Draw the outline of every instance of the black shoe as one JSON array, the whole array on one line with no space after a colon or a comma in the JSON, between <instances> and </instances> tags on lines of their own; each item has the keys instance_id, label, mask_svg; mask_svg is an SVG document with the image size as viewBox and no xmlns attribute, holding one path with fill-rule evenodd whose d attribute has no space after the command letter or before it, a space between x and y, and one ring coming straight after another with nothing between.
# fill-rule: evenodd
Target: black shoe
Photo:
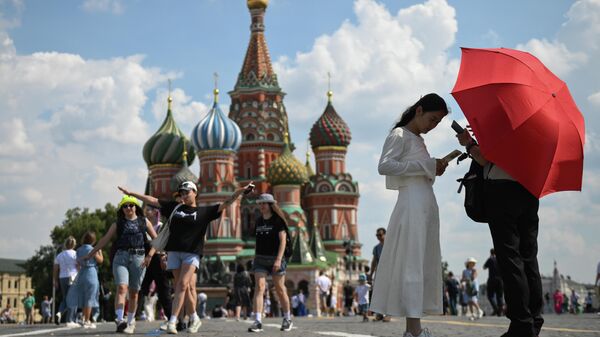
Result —
<instances>
[{"instance_id":1,"label":"black shoe","mask_svg":"<svg viewBox=\"0 0 600 337\"><path fill-rule=\"evenodd\" d=\"M179 331L183 331L187 329L187 324L183 322L178 322L176 326L176 330Z\"/></svg>"},{"instance_id":2,"label":"black shoe","mask_svg":"<svg viewBox=\"0 0 600 337\"><path fill-rule=\"evenodd\" d=\"M262 327L262 323L257 321L256 321L251 325L252 326L248 328L248 332L261 332L263 331Z\"/></svg>"},{"instance_id":3,"label":"black shoe","mask_svg":"<svg viewBox=\"0 0 600 337\"><path fill-rule=\"evenodd\" d=\"M291 331L293 325L292 321L284 318L282 322L282 324L280 330L283 331Z\"/></svg>"},{"instance_id":4,"label":"black shoe","mask_svg":"<svg viewBox=\"0 0 600 337\"><path fill-rule=\"evenodd\" d=\"M116 325L117 325L116 332L119 333L123 333L123 332L127 326L127 321L123 320L121 321L115 321Z\"/></svg>"}]
</instances>

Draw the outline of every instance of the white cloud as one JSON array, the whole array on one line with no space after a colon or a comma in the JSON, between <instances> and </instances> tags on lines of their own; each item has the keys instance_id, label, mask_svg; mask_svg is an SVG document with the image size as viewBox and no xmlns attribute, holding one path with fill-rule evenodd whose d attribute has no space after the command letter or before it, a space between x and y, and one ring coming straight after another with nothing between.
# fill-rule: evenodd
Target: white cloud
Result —
<instances>
[{"instance_id":1,"label":"white cloud","mask_svg":"<svg viewBox=\"0 0 600 337\"><path fill-rule=\"evenodd\" d=\"M562 26L558 34L558 38L574 50L589 50L595 53L600 52L600 41L597 36L600 36L600 1L596 0L580 0L573 3L566 16L567 20Z\"/></svg>"},{"instance_id":2,"label":"white cloud","mask_svg":"<svg viewBox=\"0 0 600 337\"><path fill-rule=\"evenodd\" d=\"M0 156L27 156L32 155L35 151L33 144L28 139L25 127L22 120L17 118L13 118L0 123Z\"/></svg>"},{"instance_id":3,"label":"white cloud","mask_svg":"<svg viewBox=\"0 0 600 337\"><path fill-rule=\"evenodd\" d=\"M600 92L597 92L593 94L588 96L588 101L593 105L597 107L600 107Z\"/></svg>"},{"instance_id":4,"label":"white cloud","mask_svg":"<svg viewBox=\"0 0 600 337\"><path fill-rule=\"evenodd\" d=\"M125 9L122 0L85 0L81 7L88 12L109 12L113 14L123 14Z\"/></svg>"},{"instance_id":5,"label":"white cloud","mask_svg":"<svg viewBox=\"0 0 600 337\"><path fill-rule=\"evenodd\" d=\"M201 102L194 101L190 96L186 95L183 89L176 88L171 92L172 102L172 110L174 118L178 126L189 136L189 133L194 126L205 116L209 109L207 105ZM159 89L152 104L151 110L156 120L162 122L166 116L168 91L163 89ZM225 109L221 109L224 111L229 111Z\"/></svg>"},{"instance_id":6,"label":"white cloud","mask_svg":"<svg viewBox=\"0 0 600 337\"><path fill-rule=\"evenodd\" d=\"M21 196L28 202L34 204L39 203L43 201L43 194L38 190L34 188L30 187L26 187L20 191Z\"/></svg>"}]
</instances>

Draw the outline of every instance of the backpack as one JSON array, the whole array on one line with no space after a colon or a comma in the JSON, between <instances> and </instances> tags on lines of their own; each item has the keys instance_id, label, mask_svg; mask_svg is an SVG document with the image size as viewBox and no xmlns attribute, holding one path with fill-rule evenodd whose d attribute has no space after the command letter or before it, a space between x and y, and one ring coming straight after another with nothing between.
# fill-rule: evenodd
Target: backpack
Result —
<instances>
[{"instance_id":1,"label":"backpack","mask_svg":"<svg viewBox=\"0 0 600 337\"><path fill-rule=\"evenodd\" d=\"M484 176L483 167L472 158L470 168L463 178L456 180L460 183L458 191L459 194L464 186L465 190L465 196L464 207L469 218L476 222L487 223L488 219L485 211L484 194L485 183Z\"/></svg>"}]
</instances>

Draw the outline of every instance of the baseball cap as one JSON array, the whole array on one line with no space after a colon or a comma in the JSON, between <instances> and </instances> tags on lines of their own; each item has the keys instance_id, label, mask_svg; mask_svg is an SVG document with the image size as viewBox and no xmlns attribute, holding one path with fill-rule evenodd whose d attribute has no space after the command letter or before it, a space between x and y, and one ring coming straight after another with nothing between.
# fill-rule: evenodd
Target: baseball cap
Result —
<instances>
[{"instance_id":1,"label":"baseball cap","mask_svg":"<svg viewBox=\"0 0 600 337\"><path fill-rule=\"evenodd\" d=\"M197 192L197 187L195 183L191 181L185 181L180 184L178 188L178 191L181 190L189 191L194 190L192 191Z\"/></svg>"}]
</instances>

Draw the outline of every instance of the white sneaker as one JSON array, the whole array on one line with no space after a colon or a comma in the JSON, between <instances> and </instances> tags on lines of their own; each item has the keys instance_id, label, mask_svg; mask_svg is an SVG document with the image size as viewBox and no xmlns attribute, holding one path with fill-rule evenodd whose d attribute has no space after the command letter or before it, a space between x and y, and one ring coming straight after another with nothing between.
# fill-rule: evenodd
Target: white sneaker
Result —
<instances>
[{"instance_id":1,"label":"white sneaker","mask_svg":"<svg viewBox=\"0 0 600 337\"><path fill-rule=\"evenodd\" d=\"M176 328L176 323L167 322L167 328L166 330L168 334L178 334L178 332Z\"/></svg>"},{"instance_id":2,"label":"white sneaker","mask_svg":"<svg viewBox=\"0 0 600 337\"><path fill-rule=\"evenodd\" d=\"M484 315L484 311L480 309L479 308L478 317L479 319L483 317Z\"/></svg>"},{"instance_id":3,"label":"white sneaker","mask_svg":"<svg viewBox=\"0 0 600 337\"><path fill-rule=\"evenodd\" d=\"M425 329L423 329L419 335L415 336L410 333L411 332L406 331L403 335L403 337L432 337L431 333L430 332L426 327Z\"/></svg>"},{"instance_id":4,"label":"white sneaker","mask_svg":"<svg viewBox=\"0 0 600 337\"><path fill-rule=\"evenodd\" d=\"M134 334L135 332L135 321L131 321L133 322L127 324L127 327L122 331L126 334Z\"/></svg>"},{"instance_id":5,"label":"white sneaker","mask_svg":"<svg viewBox=\"0 0 600 337\"><path fill-rule=\"evenodd\" d=\"M88 321L84 323L83 326L84 329L96 329L97 327L95 323Z\"/></svg>"},{"instance_id":6,"label":"white sneaker","mask_svg":"<svg viewBox=\"0 0 600 337\"><path fill-rule=\"evenodd\" d=\"M160 330L163 331L167 331L168 321L164 321L166 322L161 323L159 327Z\"/></svg>"},{"instance_id":7,"label":"white sneaker","mask_svg":"<svg viewBox=\"0 0 600 337\"><path fill-rule=\"evenodd\" d=\"M66 325L66 327L71 328L77 328L81 327L81 325L77 323L73 322L67 322Z\"/></svg>"},{"instance_id":8,"label":"white sneaker","mask_svg":"<svg viewBox=\"0 0 600 337\"><path fill-rule=\"evenodd\" d=\"M188 333L197 333L202 324L201 320L199 319L197 319L189 323L189 326L187 330Z\"/></svg>"}]
</instances>

